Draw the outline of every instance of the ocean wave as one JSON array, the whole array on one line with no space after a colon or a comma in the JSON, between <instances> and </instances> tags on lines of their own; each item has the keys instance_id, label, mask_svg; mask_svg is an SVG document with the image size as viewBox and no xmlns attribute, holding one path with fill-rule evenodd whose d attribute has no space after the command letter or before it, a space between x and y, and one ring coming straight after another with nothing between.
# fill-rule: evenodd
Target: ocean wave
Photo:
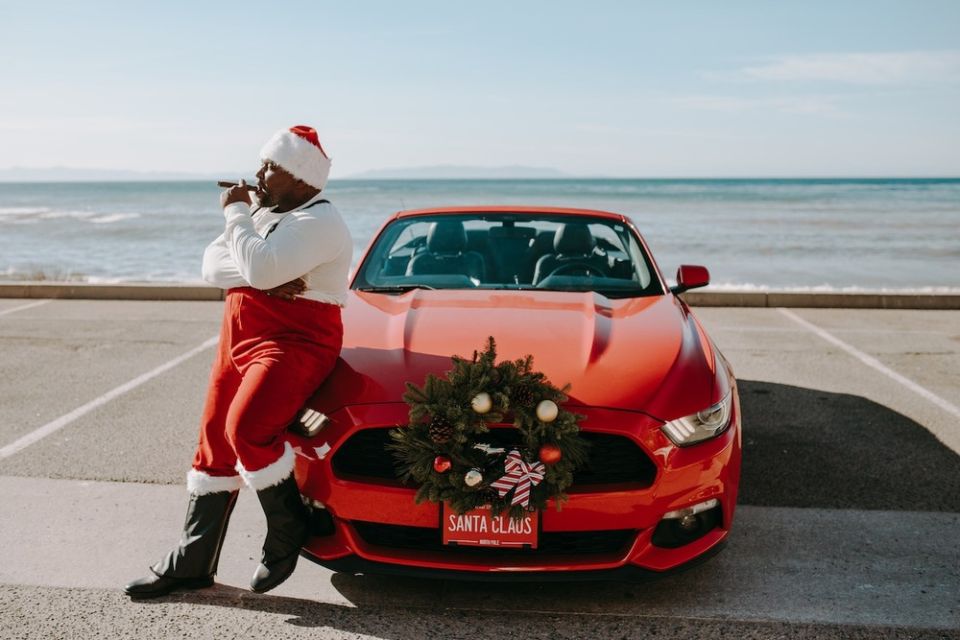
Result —
<instances>
[{"instance_id":1,"label":"ocean wave","mask_svg":"<svg viewBox=\"0 0 960 640\"><path fill-rule=\"evenodd\" d=\"M123 212L109 213L93 210L59 209L44 207L0 207L0 216L7 222L17 224L31 224L47 220L59 220L70 219L95 224L108 224L125 220L140 218L143 214L136 212Z\"/></svg>"},{"instance_id":2,"label":"ocean wave","mask_svg":"<svg viewBox=\"0 0 960 640\"><path fill-rule=\"evenodd\" d=\"M96 224L107 224L124 220L131 219L140 218L142 214L136 213L117 213L113 214L108 214L87 219L89 223Z\"/></svg>"},{"instance_id":3,"label":"ocean wave","mask_svg":"<svg viewBox=\"0 0 960 640\"><path fill-rule=\"evenodd\" d=\"M84 282L91 284L134 284L138 283L159 284L182 285L205 285L208 284L199 277L191 278L185 277L174 279L169 278L144 276L140 277L117 277L92 275L83 277Z\"/></svg>"},{"instance_id":4,"label":"ocean wave","mask_svg":"<svg viewBox=\"0 0 960 640\"><path fill-rule=\"evenodd\" d=\"M0 216L30 216L49 212L51 209L44 207L0 207Z\"/></svg>"},{"instance_id":5,"label":"ocean wave","mask_svg":"<svg viewBox=\"0 0 960 640\"><path fill-rule=\"evenodd\" d=\"M52 282L88 282L86 274L69 269L53 266L26 265L19 268L10 266L0 272L0 281L9 282L37 281Z\"/></svg>"},{"instance_id":6,"label":"ocean wave","mask_svg":"<svg viewBox=\"0 0 960 640\"><path fill-rule=\"evenodd\" d=\"M18 222L68 218L85 219L98 215L96 211L67 209L55 209L47 207L0 207L0 215L9 221Z\"/></svg>"},{"instance_id":7,"label":"ocean wave","mask_svg":"<svg viewBox=\"0 0 960 640\"><path fill-rule=\"evenodd\" d=\"M93 211L77 210L52 210L38 214L36 217L40 219L48 220L53 219L62 219L66 218L82 220L91 218L97 215L97 213Z\"/></svg>"}]
</instances>

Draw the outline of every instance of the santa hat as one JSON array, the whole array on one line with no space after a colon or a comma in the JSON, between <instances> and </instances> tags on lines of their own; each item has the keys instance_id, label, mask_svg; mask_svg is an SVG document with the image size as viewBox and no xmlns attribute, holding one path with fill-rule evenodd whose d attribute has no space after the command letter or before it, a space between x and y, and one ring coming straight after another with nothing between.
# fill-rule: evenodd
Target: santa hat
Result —
<instances>
[{"instance_id":1,"label":"santa hat","mask_svg":"<svg viewBox=\"0 0 960 640\"><path fill-rule=\"evenodd\" d=\"M331 162L320 144L316 130L309 126L299 125L287 129L281 130L272 136L260 151L260 159L264 162L269 161L278 165L295 177L312 186L322 190L326 184Z\"/></svg>"}]
</instances>

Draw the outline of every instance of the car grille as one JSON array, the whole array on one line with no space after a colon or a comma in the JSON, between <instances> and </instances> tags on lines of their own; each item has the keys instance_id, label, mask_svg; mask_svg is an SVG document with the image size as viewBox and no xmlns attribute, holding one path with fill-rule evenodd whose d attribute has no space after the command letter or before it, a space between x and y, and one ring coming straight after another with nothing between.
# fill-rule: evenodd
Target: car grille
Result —
<instances>
[{"instance_id":1,"label":"car grille","mask_svg":"<svg viewBox=\"0 0 960 640\"><path fill-rule=\"evenodd\" d=\"M632 483L645 487L651 485L656 475L656 466L632 440L623 436L585 431L580 434L590 445L588 462L574 475L574 486ZM398 479L393 455L386 448L390 441L388 428L372 428L357 432L339 448L332 461L334 472L339 476L356 476L380 479ZM485 438L496 446L509 447L518 444L520 433L514 428L493 428Z\"/></svg>"},{"instance_id":2,"label":"car grille","mask_svg":"<svg viewBox=\"0 0 960 640\"><path fill-rule=\"evenodd\" d=\"M624 552L636 537L636 530L613 530L578 532L540 532L537 549L531 550L522 550L477 546L459 546L453 547L442 544L441 529L375 523L360 521L350 522L364 542L377 546L422 551L486 554L495 554L499 559L508 556L528 557L532 555L597 555Z\"/></svg>"}]
</instances>

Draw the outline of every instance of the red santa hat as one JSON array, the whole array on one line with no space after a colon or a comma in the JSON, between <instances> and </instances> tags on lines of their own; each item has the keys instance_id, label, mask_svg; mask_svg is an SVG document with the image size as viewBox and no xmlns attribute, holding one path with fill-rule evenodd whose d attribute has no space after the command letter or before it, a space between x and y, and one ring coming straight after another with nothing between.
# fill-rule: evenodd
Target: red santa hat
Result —
<instances>
[{"instance_id":1,"label":"red santa hat","mask_svg":"<svg viewBox=\"0 0 960 640\"><path fill-rule=\"evenodd\" d=\"M331 162L320 144L316 130L309 126L299 125L287 129L280 130L270 138L260 151L260 158L262 162L270 161L278 165L302 181L321 190L325 187L330 169Z\"/></svg>"}]
</instances>

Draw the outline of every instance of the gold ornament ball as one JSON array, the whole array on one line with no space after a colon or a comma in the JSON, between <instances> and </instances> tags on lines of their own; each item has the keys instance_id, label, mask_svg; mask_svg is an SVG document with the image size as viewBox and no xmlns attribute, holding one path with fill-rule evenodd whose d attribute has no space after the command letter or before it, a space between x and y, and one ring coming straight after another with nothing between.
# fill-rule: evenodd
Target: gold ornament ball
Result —
<instances>
[{"instance_id":1,"label":"gold ornament ball","mask_svg":"<svg viewBox=\"0 0 960 640\"><path fill-rule=\"evenodd\" d=\"M543 422L552 422L557 418L559 409L556 403L551 400L543 400L537 405L536 412L537 418Z\"/></svg>"},{"instance_id":2,"label":"gold ornament ball","mask_svg":"<svg viewBox=\"0 0 960 640\"><path fill-rule=\"evenodd\" d=\"M470 487L474 487L480 483L484 479L479 469L474 468L469 471L465 474L464 481L466 485Z\"/></svg>"},{"instance_id":3,"label":"gold ornament ball","mask_svg":"<svg viewBox=\"0 0 960 640\"><path fill-rule=\"evenodd\" d=\"M485 392L481 392L474 397L471 402L472 409L479 414L486 414L492 409L493 403L491 396Z\"/></svg>"}]
</instances>

